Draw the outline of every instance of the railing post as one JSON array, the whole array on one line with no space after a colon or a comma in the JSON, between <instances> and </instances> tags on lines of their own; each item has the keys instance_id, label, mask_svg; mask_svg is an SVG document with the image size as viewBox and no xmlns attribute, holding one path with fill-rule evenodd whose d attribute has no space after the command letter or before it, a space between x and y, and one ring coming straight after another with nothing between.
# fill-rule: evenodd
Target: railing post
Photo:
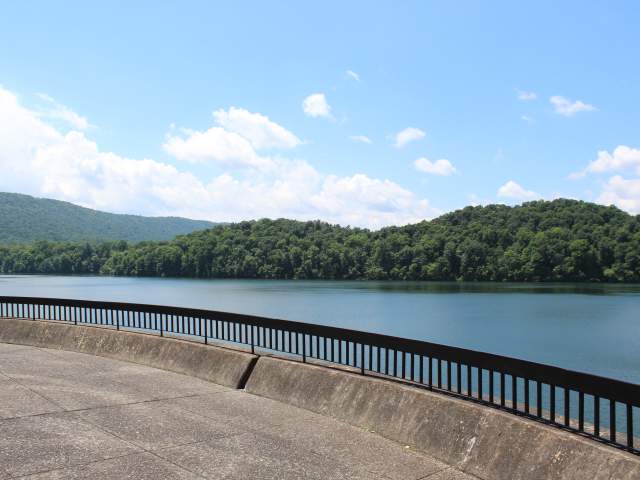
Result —
<instances>
[{"instance_id":1,"label":"railing post","mask_svg":"<svg viewBox=\"0 0 640 480\"><path fill-rule=\"evenodd\" d=\"M208 319L204 318L205 319L202 319L204 323L204 341L205 345L208 344Z\"/></svg>"},{"instance_id":2,"label":"railing post","mask_svg":"<svg viewBox=\"0 0 640 480\"><path fill-rule=\"evenodd\" d=\"M360 352L361 370L361 374L364 375L365 375L365 357L364 353L365 351L364 347L364 343L360 343Z\"/></svg>"},{"instance_id":3,"label":"railing post","mask_svg":"<svg viewBox=\"0 0 640 480\"><path fill-rule=\"evenodd\" d=\"M117 310L115 311L116 315L116 329L119 330L120 328L120 319L119 310Z\"/></svg>"},{"instance_id":4,"label":"railing post","mask_svg":"<svg viewBox=\"0 0 640 480\"><path fill-rule=\"evenodd\" d=\"M302 353L303 363L306 363L306 340L304 332L302 335Z\"/></svg>"},{"instance_id":5,"label":"railing post","mask_svg":"<svg viewBox=\"0 0 640 480\"><path fill-rule=\"evenodd\" d=\"M633 424L634 426L633 417L633 406L631 403L627 403L626 406L627 433L627 450L633 453L634 449L634 441Z\"/></svg>"},{"instance_id":6,"label":"railing post","mask_svg":"<svg viewBox=\"0 0 640 480\"><path fill-rule=\"evenodd\" d=\"M160 314L160 336L163 337L163 329L164 331L163 325L163 321L162 314Z\"/></svg>"},{"instance_id":7,"label":"railing post","mask_svg":"<svg viewBox=\"0 0 640 480\"><path fill-rule=\"evenodd\" d=\"M254 354L255 352L255 348L254 331L254 327L252 324L250 327L251 336L250 334L251 340L251 353Z\"/></svg>"}]
</instances>

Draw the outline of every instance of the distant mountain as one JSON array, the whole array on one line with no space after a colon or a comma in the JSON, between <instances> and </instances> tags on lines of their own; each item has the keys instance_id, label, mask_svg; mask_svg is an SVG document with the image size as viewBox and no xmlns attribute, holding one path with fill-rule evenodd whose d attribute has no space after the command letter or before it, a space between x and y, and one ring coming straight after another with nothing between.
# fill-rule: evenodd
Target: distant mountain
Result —
<instances>
[{"instance_id":1,"label":"distant mountain","mask_svg":"<svg viewBox=\"0 0 640 480\"><path fill-rule=\"evenodd\" d=\"M68 202L38 198L21 194L0 192L0 243L29 243L40 240L61 241L89 241L122 240L133 242L148 240L169 240L178 235L191 233L196 230L208 229L215 225L211 222L177 217L149 217L109 213L81 207Z\"/></svg>"}]
</instances>

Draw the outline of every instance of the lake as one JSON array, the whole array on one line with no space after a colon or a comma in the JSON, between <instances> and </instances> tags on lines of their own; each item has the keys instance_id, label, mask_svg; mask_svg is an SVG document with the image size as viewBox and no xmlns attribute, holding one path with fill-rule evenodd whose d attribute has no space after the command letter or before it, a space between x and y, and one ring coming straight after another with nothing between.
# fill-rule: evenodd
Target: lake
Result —
<instances>
[{"instance_id":1,"label":"lake","mask_svg":"<svg viewBox=\"0 0 640 480\"><path fill-rule=\"evenodd\" d=\"M640 285L472 283L437 282L315 281L249 280L209 280L68 276L22 276L0 276L0 295L15 295L102 300L159 304L219 310L337 326L429 341L511 356L640 383Z\"/></svg>"}]
</instances>

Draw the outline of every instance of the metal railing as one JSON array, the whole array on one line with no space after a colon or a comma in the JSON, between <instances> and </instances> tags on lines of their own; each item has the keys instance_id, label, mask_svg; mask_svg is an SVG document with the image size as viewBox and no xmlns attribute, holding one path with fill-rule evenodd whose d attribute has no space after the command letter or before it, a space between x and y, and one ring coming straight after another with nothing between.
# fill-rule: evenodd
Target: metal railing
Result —
<instances>
[{"instance_id":1,"label":"metal railing","mask_svg":"<svg viewBox=\"0 0 640 480\"><path fill-rule=\"evenodd\" d=\"M640 385L513 358L427 342L327 326L207 310L139 304L64 299L0 296L0 316L38 320L54 320L81 325L101 326L181 336L207 344L211 341L241 345L255 353L256 349L300 358L304 362L312 359L354 368L363 374L389 377L484 404L555 426L640 454L634 434L640 415Z\"/></svg>"}]
</instances>

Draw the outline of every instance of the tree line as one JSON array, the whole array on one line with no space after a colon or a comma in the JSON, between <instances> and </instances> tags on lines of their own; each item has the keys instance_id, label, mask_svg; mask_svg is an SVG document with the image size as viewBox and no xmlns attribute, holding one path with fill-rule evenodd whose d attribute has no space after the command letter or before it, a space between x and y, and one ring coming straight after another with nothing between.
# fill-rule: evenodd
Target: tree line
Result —
<instances>
[{"instance_id":1,"label":"tree line","mask_svg":"<svg viewBox=\"0 0 640 480\"><path fill-rule=\"evenodd\" d=\"M640 219L618 209L580 201L561 200L529 202L515 207L500 205L466 207L433 220L405 226L385 228L377 231L333 225L319 221L270 220L266 219L222 225L180 236L170 241L130 243L124 242L77 243L40 241L32 244L0 246L0 273L86 274L212 278L449 280L470 281L583 281L640 282Z\"/></svg>"}]
</instances>

